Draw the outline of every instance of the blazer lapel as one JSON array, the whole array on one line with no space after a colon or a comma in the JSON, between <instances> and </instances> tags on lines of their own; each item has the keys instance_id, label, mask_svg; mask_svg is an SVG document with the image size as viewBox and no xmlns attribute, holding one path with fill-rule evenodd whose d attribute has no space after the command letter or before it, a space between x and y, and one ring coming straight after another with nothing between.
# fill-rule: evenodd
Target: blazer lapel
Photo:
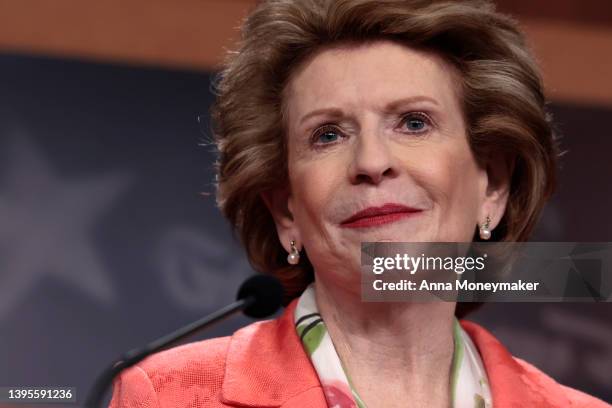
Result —
<instances>
[{"instance_id":1,"label":"blazer lapel","mask_svg":"<svg viewBox=\"0 0 612 408\"><path fill-rule=\"evenodd\" d=\"M327 408L326 403L319 380L304 350L295 330L293 320L297 299L295 299L287 307L279 319L265 321L253 324L237 331L231 338L226 360L226 365L220 400L225 404L250 407L289 408L307 407L312 408ZM521 360L514 358L502 344L489 332L475 323L463 320L461 324L480 352L489 380L494 406L502 408L534 406L541 408L551 408L570 405L568 399L559 393L554 391L558 386L556 382Z\"/></svg>"},{"instance_id":2,"label":"blazer lapel","mask_svg":"<svg viewBox=\"0 0 612 408\"><path fill-rule=\"evenodd\" d=\"M522 360L514 358L504 346L490 333L480 326L472 322L461 320L461 325L469 335L479 351L489 379L494 407L530 407L549 408L570 406L569 400L560 393L553 391L559 387L557 383Z\"/></svg>"},{"instance_id":3,"label":"blazer lapel","mask_svg":"<svg viewBox=\"0 0 612 408\"><path fill-rule=\"evenodd\" d=\"M280 318L256 323L239 330L232 336L228 350L221 399L223 403L252 407L299 407L326 408L326 402L317 376L304 350L295 330L293 318L297 300L295 298L287 307Z\"/></svg>"}]
</instances>

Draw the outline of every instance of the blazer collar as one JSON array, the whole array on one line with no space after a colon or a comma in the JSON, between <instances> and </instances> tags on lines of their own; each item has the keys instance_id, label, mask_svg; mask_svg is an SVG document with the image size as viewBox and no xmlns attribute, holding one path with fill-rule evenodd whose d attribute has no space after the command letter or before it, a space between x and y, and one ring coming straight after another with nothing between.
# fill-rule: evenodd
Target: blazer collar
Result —
<instances>
[{"instance_id":1,"label":"blazer collar","mask_svg":"<svg viewBox=\"0 0 612 408\"><path fill-rule=\"evenodd\" d=\"M294 299L285 309L280 318L256 323L238 330L231 338L227 354L225 373L222 389L221 400L225 403L248 406L267 407L291 406L292 398L299 407L299 395L312 402L319 401L326 407L319 380L297 335L294 324L294 312L298 299Z\"/></svg>"},{"instance_id":2,"label":"blazer collar","mask_svg":"<svg viewBox=\"0 0 612 408\"><path fill-rule=\"evenodd\" d=\"M327 407L318 377L298 338L294 325L294 313L298 299L294 299L286 308L280 318L256 323L240 329L231 338L227 354L221 399L225 403L251 407L303 406L305 400L309 401L308 407ZM490 333L485 329L473 322L462 320L461 324L479 350L489 380L494 406L499 407L512 407L535 406L542 408L551 408L570 405L568 399L558 392L558 384L529 365L514 358L504 346Z\"/></svg>"},{"instance_id":3,"label":"blazer collar","mask_svg":"<svg viewBox=\"0 0 612 408\"><path fill-rule=\"evenodd\" d=\"M513 357L505 347L488 331L475 323L464 320L460 322L463 328L468 334L478 349L486 371L491 389L494 407L517 407L532 406L542 408L567 407L571 405L568 399L559 392L559 385L552 379L521 360Z\"/></svg>"}]
</instances>

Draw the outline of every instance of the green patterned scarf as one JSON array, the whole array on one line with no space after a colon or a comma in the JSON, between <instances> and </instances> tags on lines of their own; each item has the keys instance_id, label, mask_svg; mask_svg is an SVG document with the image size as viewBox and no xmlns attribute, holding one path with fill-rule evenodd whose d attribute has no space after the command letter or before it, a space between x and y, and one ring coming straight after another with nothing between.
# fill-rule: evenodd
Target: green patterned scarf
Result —
<instances>
[{"instance_id":1,"label":"green patterned scarf","mask_svg":"<svg viewBox=\"0 0 612 408\"><path fill-rule=\"evenodd\" d=\"M353 386L337 354L324 322L319 314L315 299L315 286L313 282L304 292L298 301L294 317L297 332L320 380L329 408L366 408ZM479 354L474 344L455 318L453 331L454 341L454 352L451 373L451 399L453 408L490 408L492 405L486 372Z\"/></svg>"}]
</instances>

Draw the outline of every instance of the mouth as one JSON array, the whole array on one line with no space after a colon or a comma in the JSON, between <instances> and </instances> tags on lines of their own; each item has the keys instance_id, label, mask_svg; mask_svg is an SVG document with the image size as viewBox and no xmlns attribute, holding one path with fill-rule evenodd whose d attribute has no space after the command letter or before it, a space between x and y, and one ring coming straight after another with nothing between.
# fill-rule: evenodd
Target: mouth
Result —
<instances>
[{"instance_id":1,"label":"mouth","mask_svg":"<svg viewBox=\"0 0 612 408\"><path fill-rule=\"evenodd\" d=\"M378 207L369 207L354 214L340 223L341 226L345 228L360 228L373 227L398 221L408 217L414 216L422 211L422 210L394 203L388 203Z\"/></svg>"}]
</instances>

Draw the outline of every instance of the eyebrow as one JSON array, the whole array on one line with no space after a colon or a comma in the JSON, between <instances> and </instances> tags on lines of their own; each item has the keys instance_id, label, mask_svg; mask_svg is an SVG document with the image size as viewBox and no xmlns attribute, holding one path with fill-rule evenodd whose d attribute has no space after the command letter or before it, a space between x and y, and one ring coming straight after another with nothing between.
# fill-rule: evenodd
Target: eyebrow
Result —
<instances>
[{"instance_id":1,"label":"eyebrow","mask_svg":"<svg viewBox=\"0 0 612 408\"><path fill-rule=\"evenodd\" d=\"M390 112L397 111L402 106L422 102L428 102L439 107L439 104L437 100L431 97L423 95L413 96L399 99L391 102L386 105L383 110L385 112ZM322 115L327 115L333 117L341 117L345 115L342 109L337 107L329 107L314 110L304 115L300 120L299 125L301 125L310 118Z\"/></svg>"}]
</instances>

